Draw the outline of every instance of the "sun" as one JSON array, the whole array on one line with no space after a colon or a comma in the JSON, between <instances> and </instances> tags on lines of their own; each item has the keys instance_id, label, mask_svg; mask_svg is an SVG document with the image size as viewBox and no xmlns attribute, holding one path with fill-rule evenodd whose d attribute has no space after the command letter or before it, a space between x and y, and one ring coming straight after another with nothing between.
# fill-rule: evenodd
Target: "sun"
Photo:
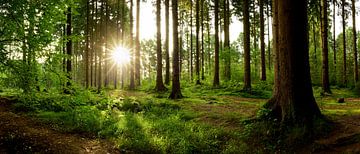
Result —
<instances>
[{"instance_id":1,"label":"sun","mask_svg":"<svg viewBox=\"0 0 360 154\"><path fill-rule=\"evenodd\" d=\"M126 64L130 62L131 57L129 52L128 49L127 49L123 47L119 46L114 49L112 54L111 57L114 62L118 64Z\"/></svg>"}]
</instances>

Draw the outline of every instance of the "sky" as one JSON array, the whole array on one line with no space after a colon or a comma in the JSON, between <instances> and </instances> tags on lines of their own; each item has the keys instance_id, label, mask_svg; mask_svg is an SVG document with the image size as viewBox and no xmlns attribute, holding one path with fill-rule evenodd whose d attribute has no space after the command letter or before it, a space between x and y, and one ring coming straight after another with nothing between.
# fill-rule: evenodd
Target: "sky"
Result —
<instances>
[{"instance_id":1,"label":"sky","mask_svg":"<svg viewBox=\"0 0 360 154\"><path fill-rule=\"evenodd\" d=\"M156 31L155 8L149 1L141 3L140 16L140 38L143 39L150 39L155 38ZM241 32L243 31L243 27L242 24L238 18L234 16L232 16L232 21L230 25L230 41L232 42L236 40ZM336 16L336 35L340 34L342 32L341 17L342 16ZM163 34L162 38L164 38L165 30L165 21L164 16L165 18L165 13L163 7L164 7L162 4L162 18L161 16L162 24L162 34ZM360 17L359 12L356 17L356 24L357 30L360 30L358 27L360 24ZM347 25L348 27L352 27L352 19L350 14L349 19L347 19ZM360 8L360 2L356 2L356 9L359 10ZM333 7L331 3L330 7L331 9L330 15L332 15L332 9ZM170 12L170 23L172 23L171 14L171 9ZM265 42L267 42L268 38L269 37L265 36ZM170 35L172 31L172 26L170 26ZM270 39L272 33L270 28ZM136 14L135 11L137 9L134 9L134 15ZM266 28L265 26L265 34L267 33ZM330 31L332 32L333 28L331 27ZM339 9L338 7L336 11L340 10ZM271 20L270 23L271 25ZM265 25L266 26L267 22ZM172 38L171 36L170 39ZM171 39L170 42L172 41Z\"/></svg>"}]
</instances>

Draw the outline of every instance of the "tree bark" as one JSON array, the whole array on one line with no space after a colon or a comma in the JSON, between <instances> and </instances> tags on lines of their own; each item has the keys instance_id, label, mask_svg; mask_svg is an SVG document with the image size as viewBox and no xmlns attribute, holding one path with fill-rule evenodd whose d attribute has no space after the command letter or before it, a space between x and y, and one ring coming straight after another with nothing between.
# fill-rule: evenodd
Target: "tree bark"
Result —
<instances>
[{"instance_id":1,"label":"tree bark","mask_svg":"<svg viewBox=\"0 0 360 154\"><path fill-rule=\"evenodd\" d=\"M67 85L67 90L65 90L65 93L69 93L69 91L68 91L71 85L71 81L72 63L71 59L72 57L72 23L72 8L70 7L68 7L67 16L66 37L67 35L66 49L67 57L66 64L67 76L67 80L66 87Z\"/></svg>"},{"instance_id":2,"label":"tree bark","mask_svg":"<svg viewBox=\"0 0 360 154\"><path fill-rule=\"evenodd\" d=\"M163 83L162 72L162 57L161 34L161 0L156 0L156 16L157 34L157 68L157 72L156 85L155 90L159 92L161 91L165 91L166 89L166 88Z\"/></svg>"},{"instance_id":3,"label":"tree bark","mask_svg":"<svg viewBox=\"0 0 360 154\"><path fill-rule=\"evenodd\" d=\"M215 4L214 11L215 17L214 21L215 31L215 48L214 55L215 59L214 74L213 87L215 87L215 88L220 86L219 73L219 25L218 23L219 17L218 13L219 9L219 0L215 0L214 2Z\"/></svg>"},{"instance_id":4,"label":"tree bark","mask_svg":"<svg viewBox=\"0 0 360 154\"><path fill-rule=\"evenodd\" d=\"M226 80L231 80L231 66L230 43L230 32L229 28L230 24L230 16L229 1L227 0L223 0L224 6L223 5L224 9L224 52L226 52L227 53L225 57L225 66L224 75Z\"/></svg>"},{"instance_id":5,"label":"tree bark","mask_svg":"<svg viewBox=\"0 0 360 154\"><path fill-rule=\"evenodd\" d=\"M183 97L181 93L180 85L180 81L179 76L180 76L179 67L179 51L178 46L179 48L178 31L178 1L176 0L172 0L172 7L173 25L173 73L172 86L172 90L170 95L169 98L174 99L178 99Z\"/></svg>"},{"instance_id":6,"label":"tree bark","mask_svg":"<svg viewBox=\"0 0 360 154\"><path fill-rule=\"evenodd\" d=\"M323 92L326 93L331 93L329 79L329 75L328 56L328 10L328 4L327 0L321 0L321 26L322 44L322 84Z\"/></svg>"},{"instance_id":7,"label":"tree bark","mask_svg":"<svg viewBox=\"0 0 360 154\"><path fill-rule=\"evenodd\" d=\"M335 21L336 13L336 2L337 1L333 0L333 54L334 70L334 81L336 85L337 80L336 75L337 77L337 73L336 69L337 65L336 60L336 26L335 28L336 20Z\"/></svg>"},{"instance_id":8,"label":"tree bark","mask_svg":"<svg viewBox=\"0 0 360 154\"><path fill-rule=\"evenodd\" d=\"M135 52L133 48L133 0L130 0L130 9L129 13L130 23L130 30L129 43L129 47L132 54L135 55L134 52ZM134 76L135 62L134 58L131 58L129 70L130 70L130 83L129 88L130 90L134 90L135 88L135 80Z\"/></svg>"},{"instance_id":9,"label":"tree bark","mask_svg":"<svg viewBox=\"0 0 360 154\"><path fill-rule=\"evenodd\" d=\"M168 85L170 84L170 66L169 49L169 18L169 0L165 0L165 38L165 64L166 62L165 70L166 68L165 75L165 84Z\"/></svg>"},{"instance_id":10,"label":"tree bark","mask_svg":"<svg viewBox=\"0 0 360 154\"><path fill-rule=\"evenodd\" d=\"M200 20L199 16L200 12L200 3L199 5L200 1L198 0L196 2L196 51L195 60L196 64L195 62L196 79L196 83L197 85L201 84L200 79L200 43L199 38L200 32L199 34L200 30Z\"/></svg>"},{"instance_id":11,"label":"tree bark","mask_svg":"<svg viewBox=\"0 0 360 154\"><path fill-rule=\"evenodd\" d=\"M251 77L250 73L251 69L250 66L250 32L249 13L249 0L244 0L243 9L243 21L244 27L243 25L244 31L244 85L243 90L246 91L250 91L251 89Z\"/></svg>"},{"instance_id":12,"label":"tree bark","mask_svg":"<svg viewBox=\"0 0 360 154\"><path fill-rule=\"evenodd\" d=\"M260 38L261 54L261 79L262 81L266 81L266 63L265 52L264 31L265 26L264 25L264 0L258 0L260 1L259 6L260 4Z\"/></svg>"},{"instance_id":13,"label":"tree bark","mask_svg":"<svg viewBox=\"0 0 360 154\"><path fill-rule=\"evenodd\" d=\"M140 0L137 0L136 15L136 30L135 47L135 51L135 82L136 86L140 86L140 81L141 83L140 76Z\"/></svg>"},{"instance_id":14,"label":"tree bark","mask_svg":"<svg viewBox=\"0 0 360 154\"><path fill-rule=\"evenodd\" d=\"M321 116L321 113L314 99L311 83L309 60L308 43L308 31L307 26L308 22L307 13L307 1L279 0L275 0L276 5L275 6L278 11L278 37L279 42L277 50L277 64L279 68L278 77L276 77L275 88L273 96L267 103L265 107L271 110L272 115L279 120L286 126L306 126L310 131L315 118Z\"/></svg>"},{"instance_id":15,"label":"tree bark","mask_svg":"<svg viewBox=\"0 0 360 154\"><path fill-rule=\"evenodd\" d=\"M342 0L342 17L343 33L343 83L346 88L347 84L347 72L346 55L346 32L345 28L346 29L345 12L345 0Z\"/></svg>"},{"instance_id":16,"label":"tree bark","mask_svg":"<svg viewBox=\"0 0 360 154\"><path fill-rule=\"evenodd\" d=\"M356 13L355 4L355 0L352 0L352 14L353 30L352 28L353 32L353 45L354 61L354 74L355 86L358 81L358 63L357 56L358 58L357 51L357 43L356 26Z\"/></svg>"}]
</instances>

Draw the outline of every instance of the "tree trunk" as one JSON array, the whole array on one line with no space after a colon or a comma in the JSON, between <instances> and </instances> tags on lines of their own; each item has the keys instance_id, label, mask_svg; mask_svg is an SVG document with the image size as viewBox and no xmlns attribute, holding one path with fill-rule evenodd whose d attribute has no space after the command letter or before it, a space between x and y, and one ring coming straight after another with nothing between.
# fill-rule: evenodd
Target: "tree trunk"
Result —
<instances>
[{"instance_id":1,"label":"tree trunk","mask_svg":"<svg viewBox=\"0 0 360 154\"><path fill-rule=\"evenodd\" d=\"M347 74L346 53L346 29L345 31L346 27L345 14L345 0L342 0L342 17L343 33L343 83L346 88L347 84L347 77L346 73Z\"/></svg>"},{"instance_id":2,"label":"tree trunk","mask_svg":"<svg viewBox=\"0 0 360 154\"><path fill-rule=\"evenodd\" d=\"M200 19L199 17L200 9L199 5L200 7L200 0L197 0L196 3L196 51L195 60L196 64L195 62L196 76L196 83L197 85L201 84L200 79L200 44L199 37L200 33L199 35L200 29Z\"/></svg>"},{"instance_id":3,"label":"tree trunk","mask_svg":"<svg viewBox=\"0 0 360 154\"><path fill-rule=\"evenodd\" d=\"M334 69L334 80L336 85L337 79L336 81L337 77L336 79L337 74L336 69L337 66L335 65L337 65L336 60L336 26L335 28L336 21L335 23L336 19L335 21L336 13L336 2L337 1L333 0L333 53Z\"/></svg>"},{"instance_id":4,"label":"tree trunk","mask_svg":"<svg viewBox=\"0 0 360 154\"><path fill-rule=\"evenodd\" d=\"M225 57L225 70L224 75L226 80L231 80L231 66L230 43L230 29L229 31L230 21L231 17L230 16L229 1L227 0L223 0L224 6L224 52L226 52L227 53Z\"/></svg>"},{"instance_id":5,"label":"tree trunk","mask_svg":"<svg viewBox=\"0 0 360 154\"><path fill-rule=\"evenodd\" d=\"M157 70L156 86L155 89L157 91L165 91L166 89L163 83L162 72L162 57L161 40L161 0L157 0L156 3L156 16L157 34Z\"/></svg>"},{"instance_id":6,"label":"tree trunk","mask_svg":"<svg viewBox=\"0 0 360 154\"><path fill-rule=\"evenodd\" d=\"M244 31L244 85L243 90L246 91L250 91L251 89L251 77L250 72L251 74L250 63L250 32L249 13L249 0L244 0L243 9L243 21L244 27L243 25Z\"/></svg>"},{"instance_id":7,"label":"tree trunk","mask_svg":"<svg viewBox=\"0 0 360 154\"><path fill-rule=\"evenodd\" d=\"M328 4L327 0L321 0L321 26L322 44L322 82L323 92L326 93L331 93L329 81L329 76L328 57L328 10Z\"/></svg>"},{"instance_id":8,"label":"tree trunk","mask_svg":"<svg viewBox=\"0 0 360 154\"><path fill-rule=\"evenodd\" d=\"M204 58L204 0L201 0L201 79L203 80L205 79L205 75L204 72L205 74Z\"/></svg>"},{"instance_id":9,"label":"tree trunk","mask_svg":"<svg viewBox=\"0 0 360 154\"><path fill-rule=\"evenodd\" d=\"M271 58L272 60L271 52L270 37L270 11L269 4L267 4L267 15L268 19L267 24L268 40L268 69L271 70Z\"/></svg>"},{"instance_id":10,"label":"tree trunk","mask_svg":"<svg viewBox=\"0 0 360 154\"><path fill-rule=\"evenodd\" d=\"M67 76L67 84L66 82L67 90L66 88L65 93L69 93L69 91L68 91L71 85L71 81L72 63L71 59L72 57L72 41L71 37L72 33L72 8L70 7L68 7L67 16L66 37L67 36L66 48L67 58L66 64Z\"/></svg>"},{"instance_id":11,"label":"tree trunk","mask_svg":"<svg viewBox=\"0 0 360 154\"><path fill-rule=\"evenodd\" d=\"M90 18L90 0L88 0L86 6L86 29L85 34L86 32L85 37L86 37L85 48L85 84L86 88L89 88L89 55L90 49L89 45L90 39L90 20L89 22Z\"/></svg>"},{"instance_id":12,"label":"tree trunk","mask_svg":"<svg viewBox=\"0 0 360 154\"><path fill-rule=\"evenodd\" d=\"M100 14L100 21L99 26L100 24L99 32L100 40L98 46L99 50L98 51L99 60L98 69L98 87L98 93L100 93L102 86L102 70L103 54L104 37L104 28L103 24L104 16L104 1L101 1Z\"/></svg>"},{"instance_id":13,"label":"tree trunk","mask_svg":"<svg viewBox=\"0 0 360 154\"><path fill-rule=\"evenodd\" d=\"M215 30L215 49L214 53L215 59L214 73L214 77L213 86L216 88L220 86L219 73L219 26L218 22L219 18L218 11L219 13L219 0L215 0L215 5L214 10L215 18L214 22Z\"/></svg>"},{"instance_id":14,"label":"tree trunk","mask_svg":"<svg viewBox=\"0 0 360 154\"><path fill-rule=\"evenodd\" d=\"M173 73L172 86L172 90L170 95L169 98L174 99L178 99L183 97L181 93L180 85L180 81L179 76L180 76L179 67L179 46L178 41L179 43L178 36L178 1L176 0L172 0L172 4L173 28Z\"/></svg>"},{"instance_id":15,"label":"tree trunk","mask_svg":"<svg viewBox=\"0 0 360 154\"><path fill-rule=\"evenodd\" d=\"M352 0L352 13L353 29L353 45L354 61L354 74L355 86L358 81L358 65L357 56L358 58L357 51L357 43L356 26L356 15L355 4L355 0Z\"/></svg>"},{"instance_id":16,"label":"tree trunk","mask_svg":"<svg viewBox=\"0 0 360 154\"><path fill-rule=\"evenodd\" d=\"M193 5L192 7L193 3L192 0L190 0L190 80L192 83L193 79L193 26L192 28L193 24Z\"/></svg>"},{"instance_id":17,"label":"tree trunk","mask_svg":"<svg viewBox=\"0 0 360 154\"><path fill-rule=\"evenodd\" d=\"M265 50L264 33L264 27L265 29L264 22L264 0L260 0L260 5L259 3L260 7L260 38L261 54L261 79L262 81L266 81L266 65Z\"/></svg>"},{"instance_id":18,"label":"tree trunk","mask_svg":"<svg viewBox=\"0 0 360 154\"><path fill-rule=\"evenodd\" d=\"M310 72L308 45L308 31L307 26L308 22L307 13L307 1L279 0L275 0L278 11L278 33L279 42L277 50L277 61L279 69L277 81L279 83L275 85L275 92L272 98L266 103L265 107L271 110L272 115L279 119L284 126L304 126L310 131L315 118L321 116L321 113L314 99L312 90Z\"/></svg>"},{"instance_id":19,"label":"tree trunk","mask_svg":"<svg viewBox=\"0 0 360 154\"><path fill-rule=\"evenodd\" d=\"M109 69L108 65L109 61L108 52L108 30L109 14L109 9L108 2L106 1L104 2L105 12L105 19L104 36L104 58L105 56L104 61L104 75L105 73L104 87L107 88L109 84L109 72L108 68Z\"/></svg>"},{"instance_id":20,"label":"tree trunk","mask_svg":"<svg viewBox=\"0 0 360 154\"><path fill-rule=\"evenodd\" d=\"M169 49L169 18L169 0L165 0L165 34L166 32L165 37L165 64L166 62L165 70L166 68L165 75L165 84L168 85L170 84L170 66Z\"/></svg>"},{"instance_id":21,"label":"tree trunk","mask_svg":"<svg viewBox=\"0 0 360 154\"><path fill-rule=\"evenodd\" d=\"M133 44L133 12L132 14L133 10L133 0L130 0L130 9L129 14L130 22L130 26L129 47L132 54L135 55L134 53ZM130 83L129 88L130 90L134 90L135 88L135 80L134 75L135 63L134 58L131 58L129 70L130 70Z\"/></svg>"},{"instance_id":22,"label":"tree trunk","mask_svg":"<svg viewBox=\"0 0 360 154\"><path fill-rule=\"evenodd\" d=\"M136 86L139 86L141 81L140 80L140 26L140 0L137 0L136 15L136 30L135 49L136 50L135 55L135 81Z\"/></svg>"}]
</instances>

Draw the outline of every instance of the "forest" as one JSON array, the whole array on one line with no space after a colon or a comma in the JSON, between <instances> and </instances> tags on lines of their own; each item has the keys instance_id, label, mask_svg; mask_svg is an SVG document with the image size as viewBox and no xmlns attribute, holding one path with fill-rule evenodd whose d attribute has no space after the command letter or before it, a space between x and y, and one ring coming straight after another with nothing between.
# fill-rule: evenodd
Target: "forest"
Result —
<instances>
[{"instance_id":1,"label":"forest","mask_svg":"<svg viewBox=\"0 0 360 154\"><path fill-rule=\"evenodd\" d=\"M356 28L360 22L358 14L360 3L354 0L147 0L0 0L0 153L217 153L360 153L360 89L358 55L360 33Z\"/></svg>"}]
</instances>

